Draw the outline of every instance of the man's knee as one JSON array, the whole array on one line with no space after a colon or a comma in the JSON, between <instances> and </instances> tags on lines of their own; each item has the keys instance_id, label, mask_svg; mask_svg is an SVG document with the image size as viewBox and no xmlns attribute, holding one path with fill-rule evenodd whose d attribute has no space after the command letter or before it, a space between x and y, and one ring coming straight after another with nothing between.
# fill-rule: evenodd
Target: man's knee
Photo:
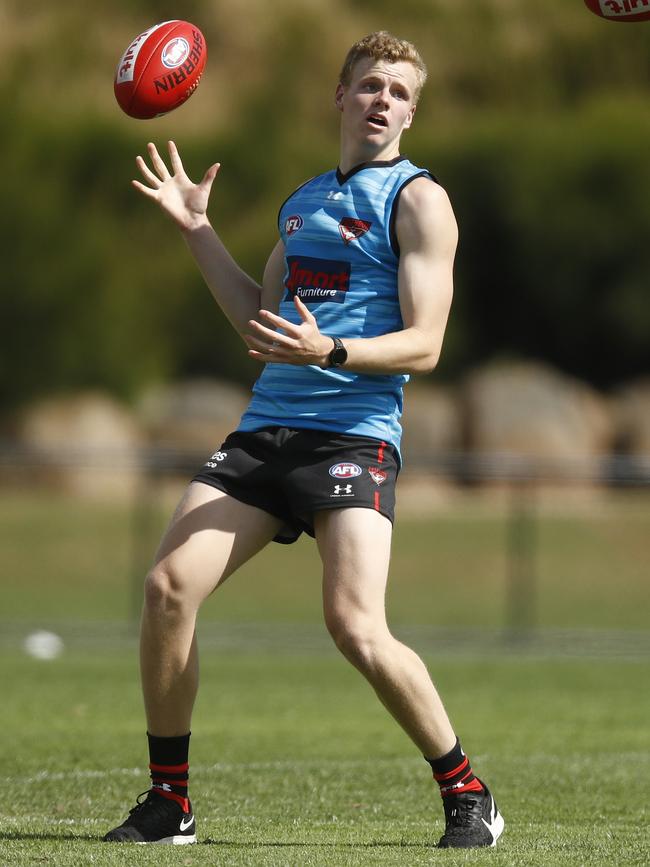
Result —
<instances>
[{"instance_id":1,"label":"man's knee","mask_svg":"<svg viewBox=\"0 0 650 867\"><path fill-rule=\"evenodd\" d=\"M345 614L329 613L326 617L327 628L337 647L346 658L356 666L360 668L367 668L372 666L388 642L392 640L385 622L376 623L370 616L363 614L346 612Z\"/></svg>"},{"instance_id":2,"label":"man's knee","mask_svg":"<svg viewBox=\"0 0 650 867\"><path fill-rule=\"evenodd\" d=\"M163 612L169 612L182 609L188 603L188 588L181 575L169 564L158 563L154 566L146 576L144 586L144 597L145 605L150 611Z\"/></svg>"}]
</instances>

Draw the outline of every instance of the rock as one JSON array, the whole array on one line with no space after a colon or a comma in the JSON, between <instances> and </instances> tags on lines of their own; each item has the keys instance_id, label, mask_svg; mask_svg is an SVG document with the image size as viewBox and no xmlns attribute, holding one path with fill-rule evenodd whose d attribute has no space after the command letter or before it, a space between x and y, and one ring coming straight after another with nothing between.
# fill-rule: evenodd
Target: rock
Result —
<instances>
[{"instance_id":1,"label":"rock","mask_svg":"<svg viewBox=\"0 0 650 867\"><path fill-rule=\"evenodd\" d=\"M503 453L528 456L568 468L571 464L579 475L597 473L597 459L611 448L614 437L614 425L610 406L607 400L584 383L563 375L543 364L532 362L495 363L474 372L467 377L462 387L465 439L468 448L478 453Z\"/></svg>"},{"instance_id":2,"label":"rock","mask_svg":"<svg viewBox=\"0 0 650 867\"><path fill-rule=\"evenodd\" d=\"M620 389L614 397L617 448L624 453L637 456L650 456L650 378L644 378L629 384Z\"/></svg>"},{"instance_id":3,"label":"rock","mask_svg":"<svg viewBox=\"0 0 650 867\"><path fill-rule=\"evenodd\" d=\"M238 425L241 416L250 398L250 392L229 382L204 379L155 386L142 395L137 408L138 416L150 440L155 444L182 450L205 452L216 449L227 435Z\"/></svg>"},{"instance_id":4,"label":"rock","mask_svg":"<svg viewBox=\"0 0 650 867\"><path fill-rule=\"evenodd\" d=\"M405 462L422 463L427 464L433 456L459 450L462 446L462 421L458 399L452 390L441 386L413 383L409 383L404 392L404 409L402 418L403 432L402 450Z\"/></svg>"},{"instance_id":5,"label":"rock","mask_svg":"<svg viewBox=\"0 0 650 867\"><path fill-rule=\"evenodd\" d=\"M69 492L87 495L130 494L138 476L138 450L144 440L130 410L110 396L96 392L85 392L66 396L51 397L37 402L22 412L17 423L18 440L22 447L34 452L33 460L38 461L40 478L53 482Z\"/></svg>"}]
</instances>

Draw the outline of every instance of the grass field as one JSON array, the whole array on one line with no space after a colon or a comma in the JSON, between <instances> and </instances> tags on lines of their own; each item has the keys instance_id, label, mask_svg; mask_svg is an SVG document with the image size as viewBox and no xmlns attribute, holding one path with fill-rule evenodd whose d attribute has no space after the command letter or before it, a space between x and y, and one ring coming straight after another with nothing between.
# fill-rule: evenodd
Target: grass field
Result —
<instances>
[{"instance_id":1,"label":"grass field","mask_svg":"<svg viewBox=\"0 0 650 867\"><path fill-rule=\"evenodd\" d=\"M1 661L5 700L0 711L4 745L1 862L5 864L361 865L370 864L616 865L649 864L648 816L650 769L648 738L650 664L642 662L605 662L503 658L486 661L448 657L428 660L476 768L488 779L508 824L498 850L455 854L431 849L443 826L428 767L387 717L366 685L333 653L307 655L227 653L203 655L203 688L196 712L192 753L192 787L200 844L189 849L123 847L99 843L101 835L120 820L136 794L146 789L144 744L134 656L123 649L110 653L72 653L47 664L6 652Z\"/></svg>"},{"instance_id":2,"label":"grass field","mask_svg":"<svg viewBox=\"0 0 650 867\"><path fill-rule=\"evenodd\" d=\"M15 495L0 501L0 541L3 547L3 609L0 618L0 651L2 758L0 865L156 864L265 865L480 864L503 865L650 865L649 813L650 795L650 658L648 654L647 499L606 500L589 509L544 510L538 521L536 559L539 636L512 645L501 636L507 565L507 511L475 503L402 520L396 532L390 610L397 635L406 636L427 661L476 770L490 782L507 823L498 850L459 853L432 849L442 830L441 811L428 768L361 679L333 650L320 621L317 562L311 543L269 549L210 601L202 618L202 685L194 721L191 782L200 844L194 847L124 848L100 843L104 831L121 821L137 794L147 788L145 745L133 626L128 624L132 572L141 554L134 550L133 512L124 506ZM20 650L25 632L42 625L57 630L67 642L63 656L47 663L30 658Z\"/></svg>"},{"instance_id":3,"label":"grass field","mask_svg":"<svg viewBox=\"0 0 650 867\"><path fill-rule=\"evenodd\" d=\"M5 593L0 619L16 622L76 620L92 621L129 619L134 609L132 586L137 581L137 605L139 609L140 583L175 501L175 493L159 502L155 495L145 515L131 503L87 502L50 493L36 496L22 491L0 495L0 542ZM650 490L606 495L597 491L574 503L566 491L538 505L534 528L533 576L538 626L563 628L648 629L650 590L648 581ZM392 622L442 626L499 626L504 624L510 569L511 502L508 496L470 494L434 511L412 509L396 523L388 600ZM215 622L320 623L321 617L319 594L320 567L314 544L304 537L292 547L272 545L248 564L205 606L204 617Z\"/></svg>"}]
</instances>

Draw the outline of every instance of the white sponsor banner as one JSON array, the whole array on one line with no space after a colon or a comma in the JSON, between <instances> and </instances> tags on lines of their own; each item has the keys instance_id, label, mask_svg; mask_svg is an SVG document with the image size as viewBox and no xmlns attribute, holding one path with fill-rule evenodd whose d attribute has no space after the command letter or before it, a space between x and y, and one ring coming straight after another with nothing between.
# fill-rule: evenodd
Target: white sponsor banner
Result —
<instances>
[{"instance_id":1,"label":"white sponsor banner","mask_svg":"<svg viewBox=\"0 0 650 867\"><path fill-rule=\"evenodd\" d=\"M117 67L116 80L116 84L133 81L136 61L139 53L144 43L151 34L162 27L174 21L174 20L159 23L140 34L135 38L124 53Z\"/></svg>"},{"instance_id":2,"label":"white sponsor banner","mask_svg":"<svg viewBox=\"0 0 650 867\"><path fill-rule=\"evenodd\" d=\"M612 18L631 15L645 11L650 11L650 0L599 0L601 11L604 16Z\"/></svg>"}]
</instances>

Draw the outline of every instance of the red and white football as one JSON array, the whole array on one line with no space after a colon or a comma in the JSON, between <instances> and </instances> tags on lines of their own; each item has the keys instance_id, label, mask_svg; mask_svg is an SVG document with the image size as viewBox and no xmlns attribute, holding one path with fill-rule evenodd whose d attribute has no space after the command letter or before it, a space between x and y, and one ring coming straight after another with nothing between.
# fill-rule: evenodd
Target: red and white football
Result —
<instances>
[{"instance_id":1,"label":"red and white football","mask_svg":"<svg viewBox=\"0 0 650 867\"><path fill-rule=\"evenodd\" d=\"M198 27L186 21L173 20L157 24L137 36L125 51L117 67L114 84L115 96L119 105L128 116L139 119L147 119L162 115L176 108L187 100L198 86L205 66L207 55L206 41Z\"/></svg>"},{"instance_id":2,"label":"red and white football","mask_svg":"<svg viewBox=\"0 0 650 867\"><path fill-rule=\"evenodd\" d=\"M629 22L650 20L650 0L585 0L585 5L595 14L607 20Z\"/></svg>"}]
</instances>

